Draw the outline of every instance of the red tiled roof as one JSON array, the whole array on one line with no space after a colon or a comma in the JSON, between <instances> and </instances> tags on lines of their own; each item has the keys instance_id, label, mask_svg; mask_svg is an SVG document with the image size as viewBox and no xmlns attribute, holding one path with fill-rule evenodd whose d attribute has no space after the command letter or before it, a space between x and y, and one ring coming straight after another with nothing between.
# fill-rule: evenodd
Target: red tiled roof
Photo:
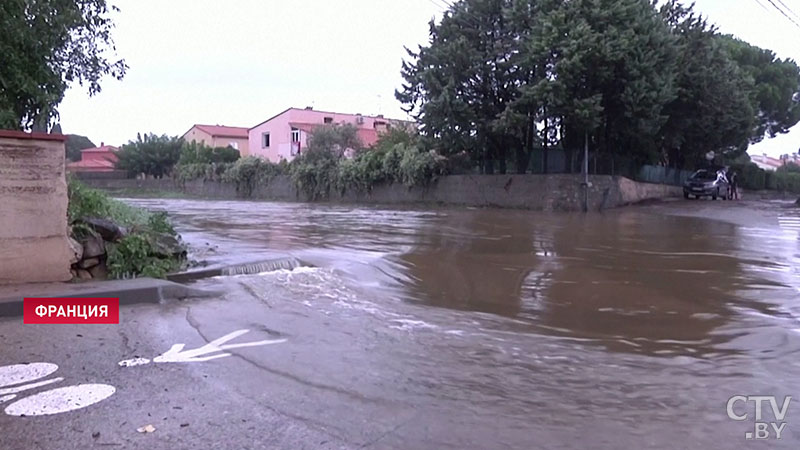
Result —
<instances>
[{"instance_id":1,"label":"red tiled roof","mask_svg":"<svg viewBox=\"0 0 800 450\"><path fill-rule=\"evenodd\" d=\"M302 123L290 122L289 125L294 128L296 128L307 133L312 133L316 127L322 126L324 124L318 123Z\"/></svg>"},{"instance_id":2,"label":"red tiled roof","mask_svg":"<svg viewBox=\"0 0 800 450\"><path fill-rule=\"evenodd\" d=\"M329 114L347 116L354 118L359 116L383 121L390 123L398 123L413 124L414 122L406 120L394 119L384 117L380 115L375 116L371 115L344 113L340 113L328 111L324 111L313 109L290 107L261 122L255 126L248 128L251 130L260 126L292 110L301 111L310 111L322 115Z\"/></svg>"},{"instance_id":3,"label":"red tiled roof","mask_svg":"<svg viewBox=\"0 0 800 450\"><path fill-rule=\"evenodd\" d=\"M367 148L377 142L378 138L378 133L375 129L369 128L357 128L357 135L362 144ZM291 122L289 125L302 131L308 133L312 133L316 127L322 126L325 124L313 123L299 123Z\"/></svg>"},{"instance_id":4,"label":"red tiled roof","mask_svg":"<svg viewBox=\"0 0 800 450\"><path fill-rule=\"evenodd\" d=\"M195 124L194 127L207 133L212 136L243 138L248 138L248 128L240 127L234 127L214 125L205 125Z\"/></svg>"},{"instance_id":5,"label":"red tiled roof","mask_svg":"<svg viewBox=\"0 0 800 450\"><path fill-rule=\"evenodd\" d=\"M118 148L114 146L106 145L100 146L102 147L89 148L82 150L81 149L81 153L105 153L114 152L118 151Z\"/></svg>"}]
</instances>

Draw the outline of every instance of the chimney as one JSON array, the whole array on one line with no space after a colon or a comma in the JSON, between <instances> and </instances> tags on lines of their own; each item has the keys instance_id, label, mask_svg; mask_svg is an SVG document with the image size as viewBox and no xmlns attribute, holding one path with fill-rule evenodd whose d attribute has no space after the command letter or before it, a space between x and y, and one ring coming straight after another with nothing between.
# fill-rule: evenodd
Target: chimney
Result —
<instances>
[{"instance_id":1,"label":"chimney","mask_svg":"<svg viewBox=\"0 0 800 450\"><path fill-rule=\"evenodd\" d=\"M313 110L313 107L312 106L308 106L304 109L307 110Z\"/></svg>"},{"instance_id":2,"label":"chimney","mask_svg":"<svg viewBox=\"0 0 800 450\"><path fill-rule=\"evenodd\" d=\"M378 113L377 118L384 118L384 115L383 114L379 114Z\"/></svg>"},{"instance_id":3,"label":"chimney","mask_svg":"<svg viewBox=\"0 0 800 450\"><path fill-rule=\"evenodd\" d=\"M105 146L104 142L101 141L101 146L99 147L104 147Z\"/></svg>"}]
</instances>

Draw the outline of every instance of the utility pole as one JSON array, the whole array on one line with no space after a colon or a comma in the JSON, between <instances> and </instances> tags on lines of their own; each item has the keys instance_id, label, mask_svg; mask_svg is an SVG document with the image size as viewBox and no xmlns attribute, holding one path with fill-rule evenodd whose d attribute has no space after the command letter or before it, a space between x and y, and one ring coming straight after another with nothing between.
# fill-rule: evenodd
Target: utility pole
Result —
<instances>
[{"instance_id":1,"label":"utility pole","mask_svg":"<svg viewBox=\"0 0 800 450\"><path fill-rule=\"evenodd\" d=\"M584 183L583 181L584 195L584 201L583 208L584 212L588 212L589 198L589 186L590 188L588 169L589 169L588 160L588 130L585 134L584 157L583 165Z\"/></svg>"}]
</instances>

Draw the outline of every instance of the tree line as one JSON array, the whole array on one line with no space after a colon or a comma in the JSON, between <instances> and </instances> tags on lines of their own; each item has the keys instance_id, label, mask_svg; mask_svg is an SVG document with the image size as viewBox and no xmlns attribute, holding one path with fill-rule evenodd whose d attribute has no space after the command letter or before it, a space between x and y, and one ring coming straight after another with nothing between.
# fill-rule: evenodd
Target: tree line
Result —
<instances>
[{"instance_id":1,"label":"tree line","mask_svg":"<svg viewBox=\"0 0 800 450\"><path fill-rule=\"evenodd\" d=\"M403 84L395 96L418 121L425 145L446 156L465 152L483 173L527 172L536 149L547 164L548 149L563 149L569 167L574 166L585 146L608 161L620 156L641 164L660 164L678 168L692 168L702 163L708 151L730 161L745 153L748 145L785 132L800 120L797 92L800 87L800 69L794 61L777 58L775 54L719 32L708 20L678 1L618 0L463 0L453 4L438 24L431 20L429 43L411 52L402 65Z\"/></svg>"}]
</instances>

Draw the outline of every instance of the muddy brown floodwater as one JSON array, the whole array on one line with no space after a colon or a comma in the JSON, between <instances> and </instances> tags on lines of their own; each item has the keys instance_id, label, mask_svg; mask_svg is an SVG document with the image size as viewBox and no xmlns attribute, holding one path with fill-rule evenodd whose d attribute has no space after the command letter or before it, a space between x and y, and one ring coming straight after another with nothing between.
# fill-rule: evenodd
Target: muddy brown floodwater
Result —
<instances>
[{"instance_id":1,"label":"muddy brown floodwater","mask_svg":"<svg viewBox=\"0 0 800 450\"><path fill-rule=\"evenodd\" d=\"M728 399L735 395L793 395L781 441L771 440L769 447L798 448L800 428L800 213L777 204L765 204L758 215L745 205L737 207L738 224L713 218L732 214L723 202L680 202L670 207L641 207L587 215L480 209L404 209L276 203L147 199L129 201L153 209L168 210L196 257L216 266L278 258L296 261L294 269L266 270L261 274L205 280L205 284L247 283L249 295L268 298L273 306L285 302L324 312L328 320L342 320L342 325L391 329L392 352L369 370L402 371L411 382L382 387L421 405L461 408L496 422L498 447L524 448L526 435L531 448L735 448L746 447L745 433L754 431L754 407L740 403L736 411L751 413L746 421L732 421L725 412ZM765 422L774 421L765 403Z\"/></svg>"}]
</instances>

